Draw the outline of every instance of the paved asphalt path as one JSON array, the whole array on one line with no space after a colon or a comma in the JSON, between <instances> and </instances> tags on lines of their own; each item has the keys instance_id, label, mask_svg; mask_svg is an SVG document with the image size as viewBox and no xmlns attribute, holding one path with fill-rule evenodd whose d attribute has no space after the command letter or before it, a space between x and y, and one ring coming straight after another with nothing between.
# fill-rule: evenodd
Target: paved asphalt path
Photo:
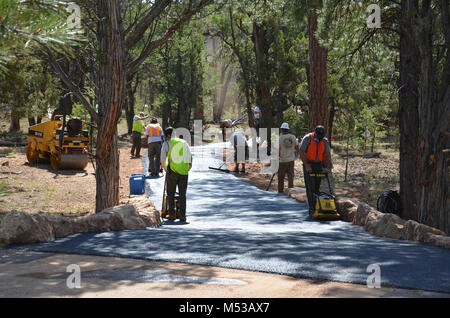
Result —
<instances>
[{"instance_id":1,"label":"paved asphalt path","mask_svg":"<svg viewBox=\"0 0 450 318\"><path fill-rule=\"evenodd\" d=\"M209 166L220 167L221 161L214 159L215 153L220 154L223 144L193 147L194 164L189 177L187 212L188 222L165 222L161 228L133 231L79 234L48 243L31 245L31 249L39 251L126 257L198 264L283 274L299 277L365 284L373 271L368 271L368 266L375 263L380 267L381 286L402 287L450 293L450 250L418 243L376 237L366 232L362 228L342 221L320 222L312 220L307 214L307 206L292 199L283 194L265 192L230 174L208 169ZM160 209L164 177L147 179L147 189L150 199ZM144 168L148 163L144 159Z\"/></svg>"}]
</instances>

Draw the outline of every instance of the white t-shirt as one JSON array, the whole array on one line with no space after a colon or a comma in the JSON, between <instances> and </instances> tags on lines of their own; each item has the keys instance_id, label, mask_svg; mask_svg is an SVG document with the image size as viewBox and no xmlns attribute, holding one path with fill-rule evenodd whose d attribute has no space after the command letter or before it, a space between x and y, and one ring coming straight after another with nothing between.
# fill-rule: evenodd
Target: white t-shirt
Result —
<instances>
[{"instance_id":1,"label":"white t-shirt","mask_svg":"<svg viewBox=\"0 0 450 318\"><path fill-rule=\"evenodd\" d=\"M233 147L234 145L235 141L235 137L236 135L236 140L237 146L245 146L246 142L246 139L244 135L241 131L235 131L237 132L233 132L230 136L230 142Z\"/></svg>"},{"instance_id":2,"label":"white t-shirt","mask_svg":"<svg viewBox=\"0 0 450 318\"><path fill-rule=\"evenodd\" d=\"M280 161L281 163L294 161L295 159L295 154L296 150L295 147L298 146L298 142L296 137L292 134L288 134L284 135L280 135L279 142L279 147Z\"/></svg>"}]
</instances>

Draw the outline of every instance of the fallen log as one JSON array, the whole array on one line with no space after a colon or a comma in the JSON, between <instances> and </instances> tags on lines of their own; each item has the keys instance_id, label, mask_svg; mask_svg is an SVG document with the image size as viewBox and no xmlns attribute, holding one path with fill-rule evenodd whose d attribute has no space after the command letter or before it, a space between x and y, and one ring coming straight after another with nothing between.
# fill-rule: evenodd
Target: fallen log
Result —
<instances>
[{"instance_id":1,"label":"fallen log","mask_svg":"<svg viewBox=\"0 0 450 318\"><path fill-rule=\"evenodd\" d=\"M363 156L363 158L380 158L381 152L373 152L369 153L365 153Z\"/></svg>"},{"instance_id":2,"label":"fallen log","mask_svg":"<svg viewBox=\"0 0 450 318\"><path fill-rule=\"evenodd\" d=\"M0 141L0 146L9 147L18 147L27 146L28 144L28 142L16 142L4 141Z\"/></svg>"},{"instance_id":3,"label":"fallen log","mask_svg":"<svg viewBox=\"0 0 450 318\"><path fill-rule=\"evenodd\" d=\"M17 172L13 171L0 171L1 174L13 174L17 175L22 174L22 171Z\"/></svg>"}]
</instances>

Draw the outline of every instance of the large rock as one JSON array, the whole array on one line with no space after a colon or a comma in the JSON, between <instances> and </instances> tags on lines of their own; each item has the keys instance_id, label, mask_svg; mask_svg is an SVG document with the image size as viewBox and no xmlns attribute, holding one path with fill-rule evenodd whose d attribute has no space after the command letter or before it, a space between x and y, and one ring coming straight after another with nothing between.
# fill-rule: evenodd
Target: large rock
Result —
<instances>
[{"instance_id":1,"label":"large rock","mask_svg":"<svg viewBox=\"0 0 450 318\"><path fill-rule=\"evenodd\" d=\"M424 241L427 235L430 234L441 236L445 237L445 233L437 229L417 222L413 220L409 220L405 222L404 229L404 238L408 240L415 241Z\"/></svg>"},{"instance_id":2,"label":"large rock","mask_svg":"<svg viewBox=\"0 0 450 318\"><path fill-rule=\"evenodd\" d=\"M375 234L375 231L383 217L383 213L380 212L376 210L371 207L368 207L371 209L369 209L365 219L361 219L360 221L360 225L362 225L366 231L370 233ZM358 208L358 212L359 214L359 210ZM366 211L368 210L363 210Z\"/></svg>"},{"instance_id":3,"label":"large rock","mask_svg":"<svg viewBox=\"0 0 450 318\"><path fill-rule=\"evenodd\" d=\"M33 243L51 241L55 239L53 229L49 221L46 217L39 214L29 214L19 211L13 210L4 217L0 225L0 243L3 244L29 243Z\"/></svg>"},{"instance_id":4,"label":"large rock","mask_svg":"<svg viewBox=\"0 0 450 318\"><path fill-rule=\"evenodd\" d=\"M286 188L284 191L288 196L295 199L300 202L305 203L309 202L308 201L306 191L306 189L302 188Z\"/></svg>"},{"instance_id":5,"label":"large rock","mask_svg":"<svg viewBox=\"0 0 450 318\"><path fill-rule=\"evenodd\" d=\"M429 244L446 248L449 248L450 250L450 238L449 236L437 235L432 233L428 233L426 234L425 235L424 242Z\"/></svg>"},{"instance_id":6,"label":"large rock","mask_svg":"<svg viewBox=\"0 0 450 318\"><path fill-rule=\"evenodd\" d=\"M365 203L361 202L358 205L356 216L353 220L353 224L363 226L366 224L367 218L370 212L372 212L374 209ZM372 219L375 215L372 215L371 218Z\"/></svg>"},{"instance_id":7,"label":"large rock","mask_svg":"<svg viewBox=\"0 0 450 318\"><path fill-rule=\"evenodd\" d=\"M385 213L387 214L382 214L382 217L378 221L374 229L373 234L378 236L391 238L396 239L404 239L404 226L406 221L402 219L398 216L390 213Z\"/></svg>"},{"instance_id":8,"label":"large rock","mask_svg":"<svg viewBox=\"0 0 450 318\"><path fill-rule=\"evenodd\" d=\"M0 244L8 244L21 243L25 244L51 241L57 238L65 237L76 233L118 231L121 230L128 230L145 229L149 222L149 216L143 217L138 213L133 205L120 205L115 207L109 208L104 210L99 213L80 218L76 218L60 216L45 216L38 214L29 214L22 212L12 211L4 217L0 226Z\"/></svg>"},{"instance_id":9,"label":"large rock","mask_svg":"<svg viewBox=\"0 0 450 318\"><path fill-rule=\"evenodd\" d=\"M336 199L337 209L340 215L342 220L348 222L352 222L355 218L357 213L358 203L354 200L349 198L343 197L337 197Z\"/></svg>"}]
</instances>

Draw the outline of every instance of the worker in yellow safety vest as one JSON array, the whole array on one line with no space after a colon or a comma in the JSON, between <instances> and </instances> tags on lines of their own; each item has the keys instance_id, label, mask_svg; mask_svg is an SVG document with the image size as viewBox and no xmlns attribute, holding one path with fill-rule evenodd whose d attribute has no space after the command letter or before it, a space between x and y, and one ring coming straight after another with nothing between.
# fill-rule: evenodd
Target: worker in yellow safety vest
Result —
<instances>
[{"instance_id":1,"label":"worker in yellow safety vest","mask_svg":"<svg viewBox=\"0 0 450 318\"><path fill-rule=\"evenodd\" d=\"M148 116L144 116L144 113L140 113L139 116L135 115L133 119L132 132L132 140L131 157L134 158L140 158L141 142L141 136L145 128L144 120L149 117Z\"/></svg>"},{"instance_id":2,"label":"worker in yellow safety vest","mask_svg":"<svg viewBox=\"0 0 450 318\"><path fill-rule=\"evenodd\" d=\"M145 129L145 136L148 137L148 149L149 167L148 171L150 172L151 176L159 176L160 170L160 161L162 142L164 134L163 133L162 128L159 124L156 118L152 118L151 122Z\"/></svg>"},{"instance_id":3,"label":"worker in yellow safety vest","mask_svg":"<svg viewBox=\"0 0 450 318\"><path fill-rule=\"evenodd\" d=\"M186 221L186 195L188 183L188 175L192 165L192 157L189 145L185 140L178 138L172 137L173 129L174 128L170 127L165 130L165 141L162 147L161 156L161 160L163 167L166 172L166 183L168 206L168 219L171 220L179 219L182 221ZM180 215L175 215L175 193L178 186L179 204L179 209Z\"/></svg>"}]
</instances>

